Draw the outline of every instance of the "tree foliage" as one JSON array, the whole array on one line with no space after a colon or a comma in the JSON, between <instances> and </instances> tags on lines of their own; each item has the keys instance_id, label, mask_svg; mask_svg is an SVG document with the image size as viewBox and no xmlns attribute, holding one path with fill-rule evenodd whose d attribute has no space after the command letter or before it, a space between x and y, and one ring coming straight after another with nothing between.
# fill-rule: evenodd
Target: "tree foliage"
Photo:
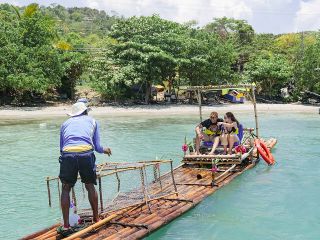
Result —
<instances>
[{"instance_id":1,"label":"tree foliage","mask_svg":"<svg viewBox=\"0 0 320 240\"><path fill-rule=\"evenodd\" d=\"M168 80L171 86L181 84L195 85L216 83L230 77L231 71L230 65L234 60L234 50L230 42L219 41L219 39L215 33L211 33L201 30L196 30L184 25L162 19L156 15L148 17L133 17L125 20L121 19L111 29L110 36L116 40L116 44L114 44L106 54L107 61L111 66L106 68L102 65L104 69L108 69L108 78L102 77L106 81L105 87L110 88L116 82L122 86L126 86L128 89L137 84L145 91L145 103L149 102L152 84L158 84ZM118 69L115 71L109 70L111 69ZM127 80L123 79L124 76Z\"/></svg>"},{"instance_id":2,"label":"tree foliage","mask_svg":"<svg viewBox=\"0 0 320 240\"><path fill-rule=\"evenodd\" d=\"M6 5L1 5L0 12L0 94L7 98L13 97L17 101L23 101L26 95L43 95L50 91L60 88L70 97L74 97L72 93L76 81L82 73L82 68L83 62L81 62L79 54L71 54L62 50L68 50L67 44L59 40L55 23L52 18L42 13L37 4L31 4L22 10Z\"/></svg>"},{"instance_id":3,"label":"tree foliage","mask_svg":"<svg viewBox=\"0 0 320 240\"><path fill-rule=\"evenodd\" d=\"M250 80L258 84L259 87L267 93L270 97L276 95L280 95L280 89L286 86L289 81L292 79L293 69L288 60L283 56L279 54L275 54L267 52L264 52L264 54L261 54L255 57L247 64L246 69L247 74Z\"/></svg>"},{"instance_id":4,"label":"tree foliage","mask_svg":"<svg viewBox=\"0 0 320 240\"><path fill-rule=\"evenodd\" d=\"M203 27L198 27L195 20L182 24L160 18L158 15L126 18L89 8L67 8L55 4L45 7L34 4L24 7L14 7L8 4L0 4L0 96L22 101L28 96L48 96L48 93L58 93L72 99L75 95L75 87L81 83L89 84L105 98L119 101L127 99L142 99L149 104L153 85L169 81L169 91L184 85L204 85L222 83L256 82L263 95L267 95L271 98L280 95L280 88L292 86L297 97L303 89L320 93L320 38L318 33L312 32L274 35L270 34L257 34L249 23L244 20L223 17L215 19Z\"/></svg>"}]
</instances>

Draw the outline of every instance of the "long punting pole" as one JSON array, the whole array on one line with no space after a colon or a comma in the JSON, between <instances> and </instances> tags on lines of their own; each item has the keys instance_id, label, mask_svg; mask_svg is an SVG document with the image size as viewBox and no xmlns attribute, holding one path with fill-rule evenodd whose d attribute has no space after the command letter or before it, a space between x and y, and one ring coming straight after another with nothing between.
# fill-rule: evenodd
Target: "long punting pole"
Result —
<instances>
[{"instance_id":1,"label":"long punting pole","mask_svg":"<svg viewBox=\"0 0 320 240\"><path fill-rule=\"evenodd\" d=\"M49 205L51 208L51 196L50 187L49 183L50 179L48 176L46 180L47 181L47 185L48 197Z\"/></svg>"},{"instance_id":2,"label":"long punting pole","mask_svg":"<svg viewBox=\"0 0 320 240\"><path fill-rule=\"evenodd\" d=\"M199 88L198 93L198 100L199 108L200 122L202 122L202 108L201 95L201 91Z\"/></svg>"},{"instance_id":3,"label":"long punting pole","mask_svg":"<svg viewBox=\"0 0 320 240\"><path fill-rule=\"evenodd\" d=\"M255 92L255 88L253 85L251 88L253 100L254 109L255 119L256 131L256 135L259 139L259 130L258 119L257 110L256 103Z\"/></svg>"},{"instance_id":4,"label":"long punting pole","mask_svg":"<svg viewBox=\"0 0 320 240\"><path fill-rule=\"evenodd\" d=\"M98 177L99 193L100 203L100 208L101 208L100 212L103 213L103 201L102 186L101 177L100 175L96 176Z\"/></svg>"}]
</instances>

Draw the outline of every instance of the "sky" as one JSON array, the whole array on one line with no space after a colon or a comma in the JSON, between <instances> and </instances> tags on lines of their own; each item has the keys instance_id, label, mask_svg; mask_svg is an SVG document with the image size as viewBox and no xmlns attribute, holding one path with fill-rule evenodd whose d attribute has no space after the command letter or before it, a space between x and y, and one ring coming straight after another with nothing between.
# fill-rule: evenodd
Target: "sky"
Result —
<instances>
[{"instance_id":1,"label":"sky","mask_svg":"<svg viewBox=\"0 0 320 240\"><path fill-rule=\"evenodd\" d=\"M27 5L34 2L43 5L47 6L54 3L67 7L88 7L103 10L110 14L114 11L119 15L127 17L135 15L139 16L141 15L148 16L146 15L158 14L163 18L183 23L192 20L196 20L201 27L215 18L224 16L247 20L254 28L257 33L272 33L276 34L281 33L296 32L320 29L320 0L45 0L41 1L31 0L0 0L0 3L7 3L22 6Z\"/></svg>"}]
</instances>

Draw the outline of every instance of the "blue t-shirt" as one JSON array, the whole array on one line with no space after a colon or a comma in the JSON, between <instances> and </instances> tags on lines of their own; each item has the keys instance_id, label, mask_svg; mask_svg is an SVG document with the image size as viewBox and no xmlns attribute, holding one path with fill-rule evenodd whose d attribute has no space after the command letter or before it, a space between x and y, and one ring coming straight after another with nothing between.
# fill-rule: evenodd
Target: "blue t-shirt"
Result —
<instances>
[{"instance_id":1,"label":"blue t-shirt","mask_svg":"<svg viewBox=\"0 0 320 240\"><path fill-rule=\"evenodd\" d=\"M72 117L63 123L60 130L60 151L63 152L63 149L70 147L84 146L88 145L93 147L91 148L99 153L103 153L103 148L100 144L100 138L98 124L93 118L87 115L79 115L81 116Z\"/></svg>"}]
</instances>

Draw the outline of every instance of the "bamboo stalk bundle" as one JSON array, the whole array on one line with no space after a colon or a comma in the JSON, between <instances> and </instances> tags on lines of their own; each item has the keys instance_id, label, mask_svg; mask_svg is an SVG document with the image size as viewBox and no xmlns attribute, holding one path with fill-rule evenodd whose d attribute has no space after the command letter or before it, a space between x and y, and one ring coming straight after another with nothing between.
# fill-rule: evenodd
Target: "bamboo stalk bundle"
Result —
<instances>
[{"instance_id":1,"label":"bamboo stalk bundle","mask_svg":"<svg viewBox=\"0 0 320 240\"><path fill-rule=\"evenodd\" d=\"M32 234L26 236L22 238L21 239L21 240L34 239L41 235L48 233L46 232L53 230L51 229L56 229L56 226L57 228L60 224L58 223L56 224L55 224L47 228L43 229L42 230Z\"/></svg>"}]
</instances>

